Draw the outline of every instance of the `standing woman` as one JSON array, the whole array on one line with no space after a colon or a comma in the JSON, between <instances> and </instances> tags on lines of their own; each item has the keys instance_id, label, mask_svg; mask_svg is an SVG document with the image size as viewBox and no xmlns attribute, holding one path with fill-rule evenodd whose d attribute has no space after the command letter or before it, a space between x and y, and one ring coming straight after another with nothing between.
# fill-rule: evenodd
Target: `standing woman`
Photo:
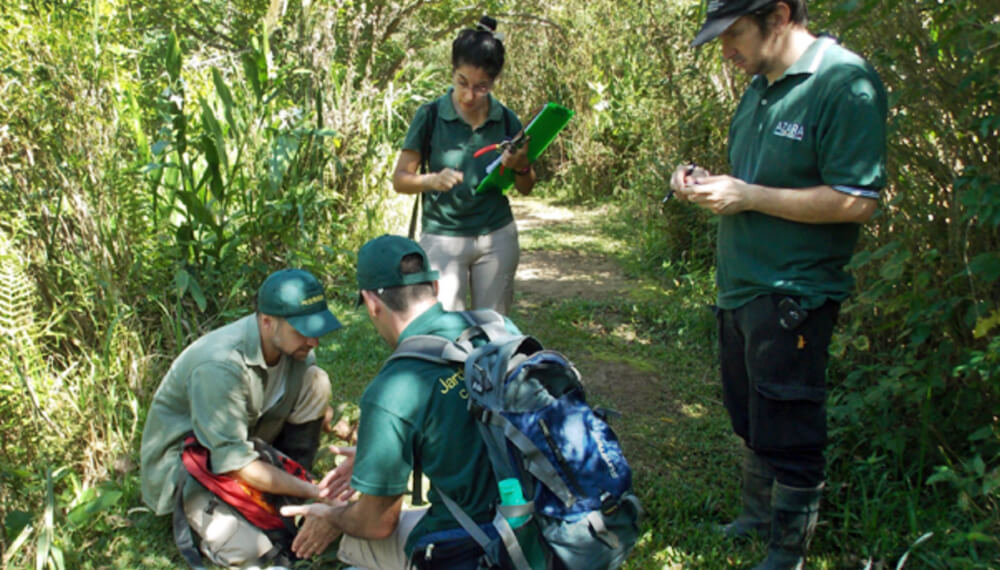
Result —
<instances>
[{"instance_id":1,"label":"standing woman","mask_svg":"<svg viewBox=\"0 0 1000 570\"><path fill-rule=\"evenodd\" d=\"M409 128L393 176L393 186L398 193L420 194L423 208L420 244L427 254L432 267L440 272L438 297L446 310L490 308L507 315L512 304L514 278L519 258L518 235L508 199L497 187L473 193L486 174L486 168L497 156L491 152L474 159L473 154L482 147L502 141L520 131L522 125L517 116L493 97L491 90L504 65L504 46L493 18L484 15L475 29L462 30L452 44L453 84L445 94L418 110ZM535 175L528 158L526 144L516 151L506 150L501 158L503 166L515 172L514 186L522 194L529 194L535 183ZM425 139L430 136L429 157L421 156ZM426 173L419 173L419 167L426 157L428 166ZM471 304L466 303L471 293Z\"/></svg>"}]
</instances>

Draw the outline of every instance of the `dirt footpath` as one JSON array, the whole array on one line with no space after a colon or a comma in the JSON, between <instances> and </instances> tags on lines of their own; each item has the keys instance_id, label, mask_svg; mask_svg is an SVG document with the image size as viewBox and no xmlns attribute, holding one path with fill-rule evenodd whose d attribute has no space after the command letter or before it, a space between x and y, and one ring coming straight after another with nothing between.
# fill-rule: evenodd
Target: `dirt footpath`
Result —
<instances>
[{"instance_id":1,"label":"dirt footpath","mask_svg":"<svg viewBox=\"0 0 1000 570\"><path fill-rule=\"evenodd\" d=\"M562 233L575 233L585 239L589 235L593 236L594 219L607 212L602 209L587 212L573 211L534 199L521 197L512 200L512 207L522 241L522 248L515 286L520 302L537 304L547 299L560 299L574 297L598 300L605 298L609 295L625 291L628 285L619 265L614 261L603 256L579 250L524 248L524 236L530 232L551 231Z\"/></svg>"}]
</instances>

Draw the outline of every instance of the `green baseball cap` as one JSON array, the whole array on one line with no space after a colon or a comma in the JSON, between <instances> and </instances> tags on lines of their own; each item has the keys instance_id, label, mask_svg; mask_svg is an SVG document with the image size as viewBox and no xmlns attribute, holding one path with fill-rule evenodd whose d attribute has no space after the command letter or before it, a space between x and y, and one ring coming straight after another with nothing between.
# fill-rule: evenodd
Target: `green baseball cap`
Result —
<instances>
[{"instance_id":1,"label":"green baseball cap","mask_svg":"<svg viewBox=\"0 0 1000 570\"><path fill-rule=\"evenodd\" d=\"M259 313L284 318L297 331L304 336L312 338L319 337L341 328L341 324L328 308L323 287L319 281L310 273L304 270L290 268L274 272L265 280L258 291L257 304Z\"/></svg>"},{"instance_id":2,"label":"green baseball cap","mask_svg":"<svg viewBox=\"0 0 1000 570\"><path fill-rule=\"evenodd\" d=\"M431 269L424 250L415 242L405 237L386 234L368 241L360 249L358 254L357 281L359 290L373 290L436 281L439 277L438 271ZM401 260L409 254L419 254L422 259L422 267L420 272L403 274L400 269Z\"/></svg>"}]
</instances>

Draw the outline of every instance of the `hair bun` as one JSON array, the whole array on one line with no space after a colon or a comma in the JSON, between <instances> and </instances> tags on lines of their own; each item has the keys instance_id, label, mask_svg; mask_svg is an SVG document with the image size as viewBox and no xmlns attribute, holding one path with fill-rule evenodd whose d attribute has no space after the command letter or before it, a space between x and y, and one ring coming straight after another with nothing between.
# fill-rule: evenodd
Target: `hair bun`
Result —
<instances>
[{"instance_id":1,"label":"hair bun","mask_svg":"<svg viewBox=\"0 0 1000 570\"><path fill-rule=\"evenodd\" d=\"M477 24L477 30L495 33L497 29L497 20L487 15L482 16Z\"/></svg>"}]
</instances>

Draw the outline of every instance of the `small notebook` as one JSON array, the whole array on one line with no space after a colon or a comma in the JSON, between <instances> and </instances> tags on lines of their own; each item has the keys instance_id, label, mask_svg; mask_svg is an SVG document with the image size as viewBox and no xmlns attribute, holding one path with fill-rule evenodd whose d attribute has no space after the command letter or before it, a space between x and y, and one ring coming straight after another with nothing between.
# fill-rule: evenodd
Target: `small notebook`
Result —
<instances>
[{"instance_id":1,"label":"small notebook","mask_svg":"<svg viewBox=\"0 0 1000 570\"><path fill-rule=\"evenodd\" d=\"M530 137L528 144L528 158L533 163L544 151L554 139L559 132L567 125L574 112L560 105L549 102L531 120L525 128L525 134ZM510 169L506 169L500 174L501 155L486 168L487 175L476 188L475 192L479 193L487 188L498 188L503 192L507 191L514 181L514 172Z\"/></svg>"}]
</instances>

